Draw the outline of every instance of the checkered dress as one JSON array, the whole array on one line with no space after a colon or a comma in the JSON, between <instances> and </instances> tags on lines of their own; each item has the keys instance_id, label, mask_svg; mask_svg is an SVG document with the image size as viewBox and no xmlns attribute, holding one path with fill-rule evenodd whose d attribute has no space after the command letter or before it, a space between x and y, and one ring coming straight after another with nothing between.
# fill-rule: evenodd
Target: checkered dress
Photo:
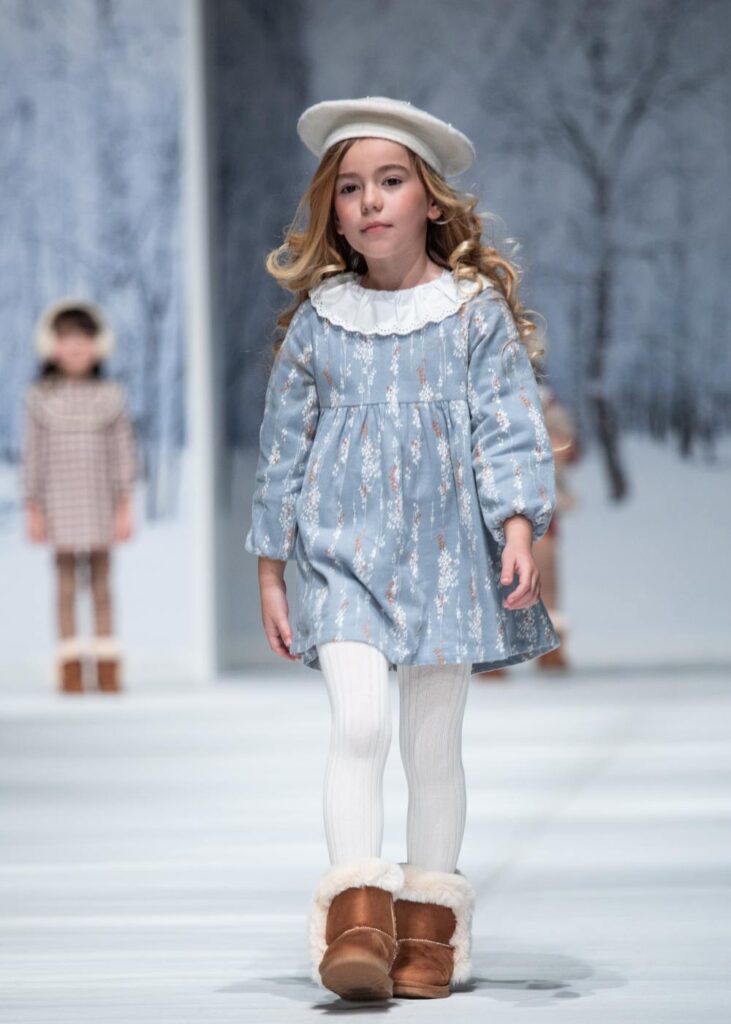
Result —
<instances>
[{"instance_id":1,"label":"checkered dress","mask_svg":"<svg viewBox=\"0 0 731 1024\"><path fill-rule=\"evenodd\" d=\"M86 550L110 546L113 542L115 505L121 497L131 493L136 474L136 455L133 426L127 413L123 388L116 380L94 378L75 379L64 377L40 380L31 384L26 394L26 425L23 448L22 483L25 500L37 502L45 514L48 542L57 549Z\"/></svg>"}]
</instances>

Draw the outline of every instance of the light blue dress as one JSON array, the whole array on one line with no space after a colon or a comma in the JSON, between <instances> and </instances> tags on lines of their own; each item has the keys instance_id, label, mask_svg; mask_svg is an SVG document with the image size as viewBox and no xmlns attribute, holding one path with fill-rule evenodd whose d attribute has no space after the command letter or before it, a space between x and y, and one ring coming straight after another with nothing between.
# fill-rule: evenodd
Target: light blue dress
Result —
<instances>
[{"instance_id":1,"label":"light blue dress","mask_svg":"<svg viewBox=\"0 0 731 1024\"><path fill-rule=\"evenodd\" d=\"M506 300L483 274L481 291L444 269L439 278L412 288L389 291L364 288L355 272L341 272L323 280L297 309L273 365L266 392L250 527L244 541L247 552L296 563L298 598L290 654L302 654L302 664L319 670L316 644L338 639L367 641L382 650L392 670L399 664L471 663L473 673L522 662L561 645L542 600L528 608L508 611L501 602L518 584L500 585L503 521L518 512L532 521L534 541L545 534L555 507L554 461L534 373Z\"/></svg>"}]
</instances>

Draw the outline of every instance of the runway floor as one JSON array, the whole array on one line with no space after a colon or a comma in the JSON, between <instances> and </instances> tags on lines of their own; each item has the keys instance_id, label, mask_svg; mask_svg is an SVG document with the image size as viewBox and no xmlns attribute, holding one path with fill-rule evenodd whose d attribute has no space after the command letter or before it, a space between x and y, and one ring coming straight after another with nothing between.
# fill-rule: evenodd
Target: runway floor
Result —
<instances>
[{"instance_id":1,"label":"runway floor","mask_svg":"<svg viewBox=\"0 0 731 1024\"><path fill-rule=\"evenodd\" d=\"M328 864L322 819L322 785L329 730L329 708L321 674L298 665L284 676L226 681L199 691L164 690L75 697L5 691L0 694L0 831L0 1019L8 1024L300 1022L338 1013L357 1013L360 1020L487 1022L565 1021L598 1024L725 1023L731 1018L731 827L731 688L723 670L544 676L522 665L502 681L472 680L464 726L464 762L468 788L468 818L459 866L478 890L473 937L474 979L444 1000L395 1000L380 1004L349 1003L310 982L306 933L310 893ZM405 860L406 788L395 731L386 771L384 856ZM396 720L399 698L393 675L391 694Z\"/></svg>"}]
</instances>

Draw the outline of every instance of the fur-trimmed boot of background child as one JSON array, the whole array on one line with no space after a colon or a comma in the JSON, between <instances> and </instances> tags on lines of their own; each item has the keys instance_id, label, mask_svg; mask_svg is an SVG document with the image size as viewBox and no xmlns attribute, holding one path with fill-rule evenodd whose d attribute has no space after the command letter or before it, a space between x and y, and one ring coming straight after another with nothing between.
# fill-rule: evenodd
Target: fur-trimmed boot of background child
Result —
<instances>
[{"instance_id":1,"label":"fur-trimmed boot of background child","mask_svg":"<svg viewBox=\"0 0 731 1024\"><path fill-rule=\"evenodd\" d=\"M396 955L396 924L394 910L394 894L400 890L405 877L399 864L380 857L373 857L334 865L321 878L314 892L309 926L312 980L350 1000L390 999L393 990L390 971Z\"/></svg>"},{"instance_id":2,"label":"fur-trimmed boot of background child","mask_svg":"<svg viewBox=\"0 0 731 1024\"><path fill-rule=\"evenodd\" d=\"M87 638L76 635L59 638L56 648L56 678L58 691L64 693L82 693L84 689L84 663L91 653Z\"/></svg>"},{"instance_id":3,"label":"fur-trimmed boot of background child","mask_svg":"<svg viewBox=\"0 0 731 1024\"><path fill-rule=\"evenodd\" d=\"M99 691L104 692L119 692L122 688L121 668L122 648L119 639L113 636L96 636L93 640L93 652L96 663L96 680Z\"/></svg>"},{"instance_id":4,"label":"fur-trimmed boot of background child","mask_svg":"<svg viewBox=\"0 0 731 1024\"><path fill-rule=\"evenodd\" d=\"M458 871L452 873L422 868L403 862L404 882L395 902L397 937L397 955L391 971L394 996L425 998L450 996L450 984L468 981L471 974L471 932L475 893L471 883Z\"/></svg>"}]
</instances>

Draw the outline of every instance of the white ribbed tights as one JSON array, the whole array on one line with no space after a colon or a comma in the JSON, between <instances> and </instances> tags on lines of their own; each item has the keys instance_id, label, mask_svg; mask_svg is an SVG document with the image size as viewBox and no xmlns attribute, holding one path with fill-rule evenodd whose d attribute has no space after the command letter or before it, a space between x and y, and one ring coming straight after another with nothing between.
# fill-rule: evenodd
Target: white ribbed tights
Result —
<instances>
[{"instance_id":1,"label":"white ribbed tights","mask_svg":"<svg viewBox=\"0 0 731 1024\"><path fill-rule=\"evenodd\" d=\"M341 640L316 645L331 707L331 737L326 766L323 805L325 830L331 864L381 855L383 832L383 774L392 736L388 663L384 654L374 645L359 641ZM398 666L400 751L408 785L407 861L424 868L451 872L455 871L465 829L466 791L462 755L462 726L472 664Z\"/></svg>"}]
</instances>

